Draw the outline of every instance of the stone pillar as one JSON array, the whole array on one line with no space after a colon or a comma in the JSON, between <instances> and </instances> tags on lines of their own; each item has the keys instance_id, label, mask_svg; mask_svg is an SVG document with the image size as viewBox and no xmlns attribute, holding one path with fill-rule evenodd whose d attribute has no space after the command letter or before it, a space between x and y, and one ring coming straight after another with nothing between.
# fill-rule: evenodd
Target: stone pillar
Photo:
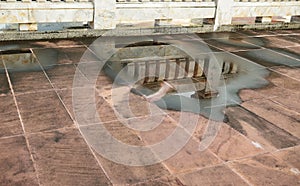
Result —
<instances>
[{"instance_id":1,"label":"stone pillar","mask_svg":"<svg viewBox=\"0 0 300 186\"><path fill-rule=\"evenodd\" d=\"M116 23L115 18L116 18L115 14L116 6L116 0L93 0L94 6L94 20L91 24L92 28L97 29L113 29L116 27Z\"/></svg>"},{"instance_id":2,"label":"stone pillar","mask_svg":"<svg viewBox=\"0 0 300 186\"><path fill-rule=\"evenodd\" d=\"M234 2L234 0L216 0L216 6L217 6L216 10L215 23L214 27L214 31L218 29L220 25L227 25L231 24L232 20L232 10L231 10L233 6Z\"/></svg>"}]
</instances>

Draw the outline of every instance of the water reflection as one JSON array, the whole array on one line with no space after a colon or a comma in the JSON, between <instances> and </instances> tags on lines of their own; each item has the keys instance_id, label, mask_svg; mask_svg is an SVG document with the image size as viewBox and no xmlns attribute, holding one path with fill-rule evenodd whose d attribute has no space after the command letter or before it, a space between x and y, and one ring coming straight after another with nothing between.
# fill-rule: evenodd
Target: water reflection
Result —
<instances>
[{"instance_id":1,"label":"water reflection","mask_svg":"<svg viewBox=\"0 0 300 186\"><path fill-rule=\"evenodd\" d=\"M57 51L49 49L49 50L38 53L34 55L31 51L32 50L10 50L2 51L0 55L3 63L1 68L4 69L4 64L9 72L22 72L41 71L42 69L40 65L40 62L44 67L43 63L48 65L45 65L46 69L57 63Z\"/></svg>"},{"instance_id":2,"label":"water reflection","mask_svg":"<svg viewBox=\"0 0 300 186\"><path fill-rule=\"evenodd\" d=\"M258 88L269 84L264 78L269 75L269 71L260 65L239 57L232 54L219 52L217 53L202 53L197 50L197 45L189 44L184 48L191 47L191 51L199 52L192 59L188 54L173 46L145 46L130 48L123 50L119 50L116 54L112 56L104 69L107 75L113 79L115 83L121 86L135 84L132 88L131 92L138 94L155 103L155 104L164 109L197 113L209 118L219 121L224 121L224 115L223 111L226 106L235 105L241 103L238 93L240 89L249 88ZM165 83L161 82L165 82L173 88L168 89ZM181 45L185 45L180 41L174 41Z\"/></svg>"}]
</instances>

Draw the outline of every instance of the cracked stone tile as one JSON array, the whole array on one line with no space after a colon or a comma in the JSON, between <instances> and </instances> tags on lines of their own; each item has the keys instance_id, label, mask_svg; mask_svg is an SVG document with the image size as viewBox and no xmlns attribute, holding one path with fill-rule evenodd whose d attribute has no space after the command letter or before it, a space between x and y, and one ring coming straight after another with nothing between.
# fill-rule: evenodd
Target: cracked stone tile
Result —
<instances>
[{"instance_id":1,"label":"cracked stone tile","mask_svg":"<svg viewBox=\"0 0 300 186\"><path fill-rule=\"evenodd\" d=\"M221 185L248 185L245 181L226 166L225 165L221 165L219 166L211 167L202 169L197 171L189 172L191 173L182 174L178 176L180 180L182 180L183 185L210 185L208 186Z\"/></svg>"},{"instance_id":2,"label":"cracked stone tile","mask_svg":"<svg viewBox=\"0 0 300 186\"><path fill-rule=\"evenodd\" d=\"M21 95L17 96L17 103L18 103L21 115L25 128L26 132L38 132L48 130L55 129L72 126L73 122L63 105L60 101L57 95L53 90L48 92L44 92L28 94Z\"/></svg>"},{"instance_id":3,"label":"cracked stone tile","mask_svg":"<svg viewBox=\"0 0 300 186\"><path fill-rule=\"evenodd\" d=\"M218 133L217 135L211 144L210 143L209 149L224 161L233 160L235 159L253 155L264 152L264 150L256 146L248 139L230 127L226 125L223 124L220 128Z\"/></svg>"},{"instance_id":4,"label":"cracked stone tile","mask_svg":"<svg viewBox=\"0 0 300 186\"><path fill-rule=\"evenodd\" d=\"M0 109L0 137L2 137L16 135L22 134L23 132L17 110L15 103L12 96L1 96L0 99L1 106Z\"/></svg>"},{"instance_id":5,"label":"cracked stone tile","mask_svg":"<svg viewBox=\"0 0 300 186\"><path fill-rule=\"evenodd\" d=\"M259 144L265 149L269 150L273 150L295 146L300 144L300 139L299 139L282 129L273 124L268 122L262 118L259 117L241 107L228 107L225 112L227 116L228 120L227 124L254 142Z\"/></svg>"},{"instance_id":6,"label":"cracked stone tile","mask_svg":"<svg viewBox=\"0 0 300 186\"><path fill-rule=\"evenodd\" d=\"M0 155L0 181L1 185L39 185L37 180L36 175L30 155L26 145L25 139L22 135L18 137L14 137L5 139L0 139L0 148L6 150L1 150Z\"/></svg>"},{"instance_id":7,"label":"cracked stone tile","mask_svg":"<svg viewBox=\"0 0 300 186\"><path fill-rule=\"evenodd\" d=\"M284 107L283 106L273 102L269 100L253 100L251 101L245 102L241 104L242 106L250 111L271 123L288 132L296 137L300 138L300 123L299 125L300 114Z\"/></svg>"},{"instance_id":8,"label":"cracked stone tile","mask_svg":"<svg viewBox=\"0 0 300 186\"><path fill-rule=\"evenodd\" d=\"M269 154L263 154L251 158L232 162L231 161L228 165L235 170L245 178L253 185L300 185L300 177L296 175L291 171L290 172L290 167L283 162L277 159L273 156Z\"/></svg>"},{"instance_id":9,"label":"cracked stone tile","mask_svg":"<svg viewBox=\"0 0 300 186\"><path fill-rule=\"evenodd\" d=\"M109 185L110 183L105 174L98 164L87 145L80 134L78 130L73 128L74 129L66 129L29 135L29 140L31 148L36 165L40 181L42 185Z\"/></svg>"}]
</instances>

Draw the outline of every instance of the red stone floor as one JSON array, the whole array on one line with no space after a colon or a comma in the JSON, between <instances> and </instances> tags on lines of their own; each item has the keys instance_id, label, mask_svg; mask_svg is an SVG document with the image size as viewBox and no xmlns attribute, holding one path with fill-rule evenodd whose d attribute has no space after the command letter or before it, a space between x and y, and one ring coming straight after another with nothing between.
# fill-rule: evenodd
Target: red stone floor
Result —
<instances>
[{"instance_id":1,"label":"red stone floor","mask_svg":"<svg viewBox=\"0 0 300 186\"><path fill-rule=\"evenodd\" d=\"M196 129L191 138L180 151L164 161L150 165L142 166L130 166L114 162L104 157L89 145L78 128L76 117L73 111L72 96L73 90L77 88L87 89L91 87L76 87L73 83L74 75L80 61L88 62L98 60L89 58L81 58L94 39L0 42L0 160L0 185L8 186L13 185L153 185L286 185L294 186L300 185L300 44L300 30L280 30L276 31L242 31L234 33L197 34L214 52L222 52L241 57L259 64L271 72L267 79L270 84L262 88L240 90L239 95L243 103L233 106L227 107L224 111L227 116L226 122L219 122L219 129L217 135L207 149L200 151L199 147L203 135L208 124L208 120L201 115ZM139 118L147 118L154 121L157 116L162 116L159 126L149 131L138 131L126 127L116 115L110 102L110 91L112 87L112 82L108 77L101 73L93 89L102 92L97 95L97 111L108 130L115 138L128 144L135 145L155 144L170 135L179 123L180 112L163 110L154 114L147 109L148 103L138 96L131 94L130 105L132 113L127 115L127 123ZM15 71L19 64L9 64L5 58L6 51L20 50L33 52L37 57L37 64L34 69ZM191 118L196 115L189 113ZM98 125L92 123L91 127Z\"/></svg>"}]
</instances>

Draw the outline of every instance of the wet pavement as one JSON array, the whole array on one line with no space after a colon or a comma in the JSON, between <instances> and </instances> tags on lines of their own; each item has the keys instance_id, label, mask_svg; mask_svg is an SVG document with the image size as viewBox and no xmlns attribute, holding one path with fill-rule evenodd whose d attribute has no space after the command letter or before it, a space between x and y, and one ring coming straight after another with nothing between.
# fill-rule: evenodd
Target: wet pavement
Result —
<instances>
[{"instance_id":1,"label":"wet pavement","mask_svg":"<svg viewBox=\"0 0 300 186\"><path fill-rule=\"evenodd\" d=\"M221 86L227 87L225 92L220 91L220 96L211 100L222 100L208 105L199 112L181 112L171 103L176 102L177 97L165 98L165 102L149 103L142 96L131 93L129 89L115 85L110 77L97 69L100 58L94 48L100 44L88 38L69 40L0 42L0 148L0 185L300 185L300 34L300 30L280 30L278 31L242 31L234 33L208 33L189 36L187 40L192 44L201 38L201 45L199 55L211 54L219 58L237 63L239 67L237 75L227 76ZM162 161L142 166L132 166L115 162L101 154L95 145L102 147L112 147L102 135L104 127L115 139L133 146L147 146L157 144L170 136L179 127L191 125L196 120L195 130L190 134L191 138L180 150ZM217 126L215 136L205 149L199 148L207 135L209 126ZM129 96L129 101L113 95L114 91ZM135 130L148 124L156 124L148 130ZM121 156L132 158L140 156L125 153ZM123 45L117 45L124 46L133 38L123 38ZM155 37L175 39L180 36L159 36ZM112 149L105 149L114 156L119 156ZM93 93L92 99L84 95L89 92ZM170 149L179 141L171 143ZM99 138L92 140L91 134ZM96 108L87 113L91 106ZM80 81L74 82L75 75ZM223 96L227 97L226 101L222 101ZM213 112L215 117L210 117ZM190 102L196 102L189 98Z\"/></svg>"}]
</instances>

